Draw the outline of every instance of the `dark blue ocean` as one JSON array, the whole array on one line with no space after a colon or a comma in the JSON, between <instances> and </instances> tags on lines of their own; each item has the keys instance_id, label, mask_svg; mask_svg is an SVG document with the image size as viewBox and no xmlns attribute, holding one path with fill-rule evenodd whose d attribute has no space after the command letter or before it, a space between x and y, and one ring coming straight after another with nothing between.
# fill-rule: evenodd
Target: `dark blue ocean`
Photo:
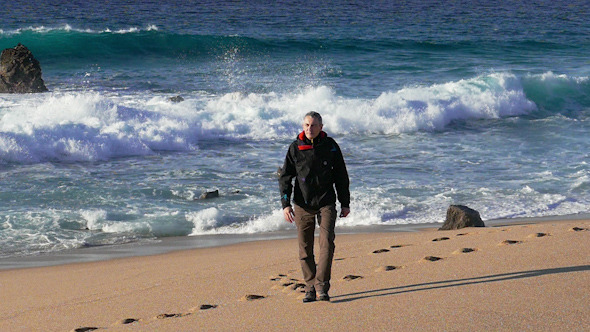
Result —
<instances>
[{"instance_id":1,"label":"dark blue ocean","mask_svg":"<svg viewBox=\"0 0 590 332\"><path fill-rule=\"evenodd\" d=\"M484 220L585 214L590 210L590 4L586 1L274 1L71 1L0 1L0 50L24 43L40 62L49 93L20 95L0 94L0 258L42 254L89 247L153 243L167 237L188 236L197 244L200 238L241 237L293 232L294 227L282 220L276 175L289 145L300 130L302 116L310 110L322 113L326 132L341 144L351 177L352 215L338 221L339 231L352 232L398 225L440 223L449 204L465 204L479 211ZM199 200L202 193L219 189L220 198ZM183 102L173 103L168 98L182 96Z\"/></svg>"}]
</instances>

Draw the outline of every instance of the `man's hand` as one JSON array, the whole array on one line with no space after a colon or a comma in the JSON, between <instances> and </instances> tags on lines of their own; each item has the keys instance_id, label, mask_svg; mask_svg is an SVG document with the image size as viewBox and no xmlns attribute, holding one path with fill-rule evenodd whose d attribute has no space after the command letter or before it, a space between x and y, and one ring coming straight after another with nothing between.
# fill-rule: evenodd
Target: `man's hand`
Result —
<instances>
[{"instance_id":1,"label":"man's hand","mask_svg":"<svg viewBox=\"0 0 590 332\"><path fill-rule=\"evenodd\" d=\"M287 206L289 207L284 208L283 212L285 220L290 223L293 223L294 221L294 214L293 210L291 206Z\"/></svg>"},{"instance_id":2,"label":"man's hand","mask_svg":"<svg viewBox=\"0 0 590 332\"><path fill-rule=\"evenodd\" d=\"M342 207L340 217L343 218L347 217L348 216L350 212L350 208L344 207Z\"/></svg>"}]
</instances>

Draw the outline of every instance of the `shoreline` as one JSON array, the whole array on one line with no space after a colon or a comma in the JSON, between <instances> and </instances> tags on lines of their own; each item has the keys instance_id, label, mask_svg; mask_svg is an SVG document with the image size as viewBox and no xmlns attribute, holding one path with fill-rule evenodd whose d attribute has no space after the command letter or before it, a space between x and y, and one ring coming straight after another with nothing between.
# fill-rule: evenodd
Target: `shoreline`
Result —
<instances>
[{"instance_id":1,"label":"shoreline","mask_svg":"<svg viewBox=\"0 0 590 332\"><path fill-rule=\"evenodd\" d=\"M0 258L0 270L22 269L101 261L132 257L137 257L157 255L180 251L196 249L220 247L250 242L286 239L293 239L297 236L294 230L258 234L223 234L191 236L166 237L122 244L78 248L41 254ZM436 223L361 226L351 227L336 227L336 235L376 233L411 232L425 229L442 227L442 222ZM526 224L550 221L562 221L585 220L590 219L590 214L571 214L573 215L557 216L531 217L504 219L493 219L484 221L487 227L506 225L512 225L522 223Z\"/></svg>"},{"instance_id":2,"label":"shoreline","mask_svg":"<svg viewBox=\"0 0 590 332\"><path fill-rule=\"evenodd\" d=\"M123 244L110 245L69 249L61 251L31 255L0 258L0 270L22 269L112 260L113 259L159 255L179 251L196 249L220 247L250 242L289 239L294 239L297 235L295 230L258 234L223 234L192 236L181 236L167 237ZM425 229L442 227L442 222L436 223L361 226L349 227L336 227L336 235L379 233L413 232ZM561 221L584 220L590 219L590 214L571 214L573 215L516 218L508 219L493 219L484 221L486 227L517 224L522 223L526 224L553 221Z\"/></svg>"},{"instance_id":3,"label":"shoreline","mask_svg":"<svg viewBox=\"0 0 590 332\"><path fill-rule=\"evenodd\" d=\"M115 331L146 330L168 331L211 330L365 330L471 331L476 330L563 330L582 331L590 328L590 255L590 219L532 221L504 224L486 223L487 227L442 231L430 228L404 232L345 234L338 235L332 275L331 302L302 303L302 277L297 257L297 242L294 238L247 242L223 246L174 251L169 253L54 266L0 271L0 330L27 330L68 331L97 329Z\"/></svg>"}]
</instances>

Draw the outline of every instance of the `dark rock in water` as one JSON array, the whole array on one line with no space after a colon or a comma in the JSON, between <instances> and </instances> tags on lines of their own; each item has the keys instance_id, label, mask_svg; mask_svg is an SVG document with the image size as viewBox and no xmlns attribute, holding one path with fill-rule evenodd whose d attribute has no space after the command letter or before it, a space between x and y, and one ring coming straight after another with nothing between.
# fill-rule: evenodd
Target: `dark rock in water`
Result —
<instances>
[{"instance_id":1,"label":"dark rock in water","mask_svg":"<svg viewBox=\"0 0 590 332\"><path fill-rule=\"evenodd\" d=\"M219 197L219 190L215 190L215 191L203 193L199 198L200 199L208 199L215 198Z\"/></svg>"},{"instance_id":2,"label":"dark rock in water","mask_svg":"<svg viewBox=\"0 0 590 332\"><path fill-rule=\"evenodd\" d=\"M460 205L451 205L448 209L446 219L443 225L439 230L447 230L460 229L466 227L486 227L480 216L479 212L470 208L466 206Z\"/></svg>"},{"instance_id":3,"label":"dark rock in water","mask_svg":"<svg viewBox=\"0 0 590 332\"><path fill-rule=\"evenodd\" d=\"M169 101L174 103L178 103L184 101L184 98L179 95L177 96L176 96L168 98Z\"/></svg>"},{"instance_id":4,"label":"dark rock in water","mask_svg":"<svg viewBox=\"0 0 590 332\"><path fill-rule=\"evenodd\" d=\"M0 93L29 93L44 92L48 91L41 76L41 69L39 61L35 59L31 52L23 45L19 43L15 48L10 48L3 50L0 56Z\"/></svg>"}]
</instances>

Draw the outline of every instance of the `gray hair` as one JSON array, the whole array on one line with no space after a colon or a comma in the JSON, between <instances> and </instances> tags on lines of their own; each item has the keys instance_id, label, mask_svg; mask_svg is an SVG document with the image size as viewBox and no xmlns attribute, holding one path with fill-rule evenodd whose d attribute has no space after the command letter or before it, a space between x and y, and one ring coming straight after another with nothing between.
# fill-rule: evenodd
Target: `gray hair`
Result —
<instances>
[{"instance_id":1,"label":"gray hair","mask_svg":"<svg viewBox=\"0 0 590 332\"><path fill-rule=\"evenodd\" d=\"M310 111L304 116L304 120L307 117L311 117L316 119L318 120L320 124L324 124L322 122L322 118L320 114L319 113L314 111Z\"/></svg>"}]
</instances>

